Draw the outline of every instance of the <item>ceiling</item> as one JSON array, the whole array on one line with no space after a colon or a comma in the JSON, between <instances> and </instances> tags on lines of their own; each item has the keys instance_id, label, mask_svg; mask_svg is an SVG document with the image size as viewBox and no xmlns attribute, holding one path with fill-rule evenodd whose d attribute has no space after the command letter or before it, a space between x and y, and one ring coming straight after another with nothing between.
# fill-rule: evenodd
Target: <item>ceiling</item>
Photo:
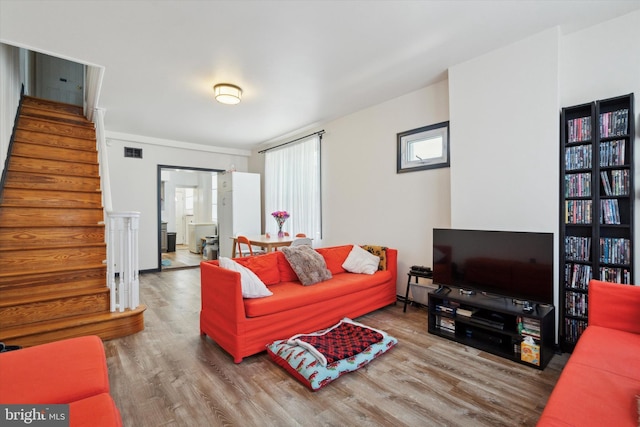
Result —
<instances>
[{"instance_id":1,"label":"ceiling","mask_svg":"<svg viewBox=\"0 0 640 427\"><path fill-rule=\"evenodd\" d=\"M447 68L558 25L564 35L640 8L640 0L571 1L567 0L455 1L240 1L110 1L0 0L0 42L105 68L99 106L105 109L106 131L245 150L307 128L315 131L325 122L430 85L447 77ZM234 106L219 104L213 98L212 85L223 82L239 85L244 91L242 103Z\"/></svg>"}]
</instances>

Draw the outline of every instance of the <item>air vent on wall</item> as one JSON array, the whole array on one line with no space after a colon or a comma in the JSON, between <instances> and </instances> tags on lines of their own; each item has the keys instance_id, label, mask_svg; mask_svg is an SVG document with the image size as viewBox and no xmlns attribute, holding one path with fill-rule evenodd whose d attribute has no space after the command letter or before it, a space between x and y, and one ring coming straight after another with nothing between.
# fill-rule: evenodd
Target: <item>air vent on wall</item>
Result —
<instances>
[{"instance_id":1,"label":"air vent on wall","mask_svg":"<svg viewBox=\"0 0 640 427\"><path fill-rule=\"evenodd\" d=\"M142 158L142 149L140 148L125 147L124 150L124 157L135 158L143 159Z\"/></svg>"}]
</instances>

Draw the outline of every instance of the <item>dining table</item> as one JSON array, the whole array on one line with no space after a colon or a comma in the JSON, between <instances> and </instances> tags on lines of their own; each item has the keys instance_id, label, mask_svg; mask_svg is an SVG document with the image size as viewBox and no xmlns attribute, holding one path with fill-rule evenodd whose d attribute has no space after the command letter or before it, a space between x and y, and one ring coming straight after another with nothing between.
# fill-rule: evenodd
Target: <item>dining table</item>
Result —
<instances>
[{"instance_id":1,"label":"dining table","mask_svg":"<svg viewBox=\"0 0 640 427\"><path fill-rule=\"evenodd\" d=\"M263 248L267 253L275 250L280 247L290 246L293 241L298 238L294 236L286 236L280 237L276 234L264 234L260 235L248 235L246 236L252 246L257 246ZM230 237L233 239L232 258L236 258L237 242L237 237Z\"/></svg>"}]
</instances>

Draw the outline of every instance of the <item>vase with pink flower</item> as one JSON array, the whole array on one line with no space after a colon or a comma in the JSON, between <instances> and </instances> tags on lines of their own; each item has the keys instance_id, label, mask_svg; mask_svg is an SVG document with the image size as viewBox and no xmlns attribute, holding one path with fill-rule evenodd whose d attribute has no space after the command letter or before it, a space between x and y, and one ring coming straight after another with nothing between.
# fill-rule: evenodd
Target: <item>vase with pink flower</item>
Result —
<instances>
[{"instance_id":1,"label":"vase with pink flower","mask_svg":"<svg viewBox=\"0 0 640 427\"><path fill-rule=\"evenodd\" d=\"M288 212L286 211L276 211L272 213L272 214L278 225L278 237L284 237L284 233L282 230L282 228L284 224L289 217L290 216Z\"/></svg>"}]
</instances>

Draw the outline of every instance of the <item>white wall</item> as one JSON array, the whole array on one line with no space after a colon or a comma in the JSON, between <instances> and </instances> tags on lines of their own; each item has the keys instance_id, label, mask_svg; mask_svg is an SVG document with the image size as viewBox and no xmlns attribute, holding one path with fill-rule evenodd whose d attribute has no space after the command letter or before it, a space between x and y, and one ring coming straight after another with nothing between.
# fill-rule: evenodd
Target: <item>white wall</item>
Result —
<instances>
[{"instance_id":1,"label":"white wall","mask_svg":"<svg viewBox=\"0 0 640 427\"><path fill-rule=\"evenodd\" d=\"M558 220L558 137L559 133L558 104L558 30L549 30L528 39L450 68L451 156L452 227L459 228L556 232Z\"/></svg>"},{"instance_id":2,"label":"white wall","mask_svg":"<svg viewBox=\"0 0 640 427\"><path fill-rule=\"evenodd\" d=\"M636 193L640 188L640 162L640 97L640 10L566 36L562 38L560 61L560 101L562 108L627 94L633 92L635 100L634 108L636 125L635 144L635 173ZM635 242L640 242L640 206L636 200L635 211ZM636 272L634 281L638 282L638 273L640 266L640 252L636 249L634 270Z\"/></svg>"},{"instance_id":3,"label":"white wall","mask_svg":"<svg viewBox=\"0 0 640 427\"><path fill-rule=\"evenodd\" d=\"M395 248L399 250L397 293L404 296L408 269L412 264L432 265L432 228L437 227L448 227L450 218L449 169L445 168L396 174L396 133L448 120L448 96L447 81L442 82L326 123L322 128L327 132L322 136L323 240L314 243L315 247L348 244L366 244L383 245ZM257 165L253 172L259 171L261 158L256 155L250 164Z\"/></svg>"},{"instance_id":4,"label":"white wall","mask_svg":"<svg viewBox=\"0 0 640 427\"><path fill-rule=\"evenodd\" d=\"M158 213L158 165L226 170L233 164L240 171L246 171L249 153L244 150L216 149L215 147L201 146L182 142L161 140L138 136L117 134L108 132L107 137L110 178L114 211L137 211L141 212L139 233L140 251L140 271L158 269L158 236L159 232ZM124 158L124 146L143 149L143 159Z\"/></svg>"}]
</instances>

